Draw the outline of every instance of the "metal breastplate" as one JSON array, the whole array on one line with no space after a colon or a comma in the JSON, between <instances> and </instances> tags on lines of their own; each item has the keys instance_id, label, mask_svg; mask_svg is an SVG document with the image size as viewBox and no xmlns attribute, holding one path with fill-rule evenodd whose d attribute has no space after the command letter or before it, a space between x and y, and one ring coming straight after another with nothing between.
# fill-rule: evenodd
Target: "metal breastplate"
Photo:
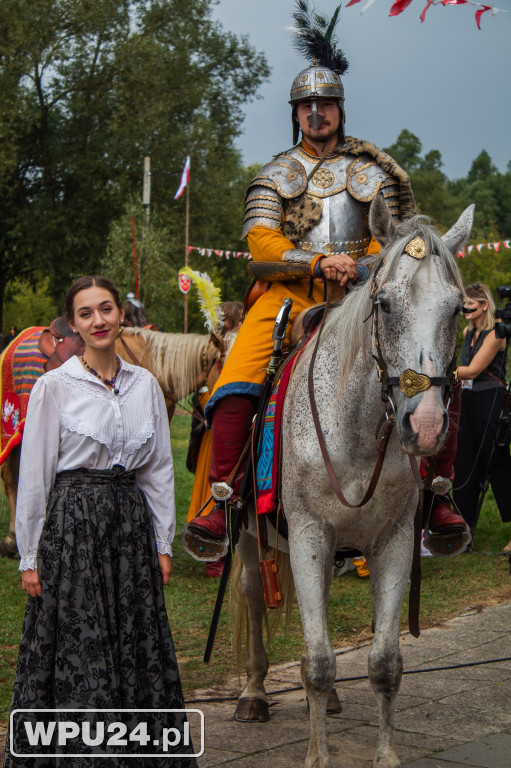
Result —
<instances>
[{"instance_id":1,"label":"metal breastplate","mask_svg":"<svg viewBox=\"0 0 511 768\"><path fill-rule=\"evenodd\" d=\"M370 202L389 178L375 161L348 155L338 156L325 160L317 170L313 171L319 159L308 155L298 146L290 153L303 164L308 176L313 172L307 184L307 194L321 202L322 212L320 222L311 228L304 239L294 243L298 249L319 253L334 253L347 252L355 259L364 255L371 240L368 219Z\"/></svg>"}]
</instances>

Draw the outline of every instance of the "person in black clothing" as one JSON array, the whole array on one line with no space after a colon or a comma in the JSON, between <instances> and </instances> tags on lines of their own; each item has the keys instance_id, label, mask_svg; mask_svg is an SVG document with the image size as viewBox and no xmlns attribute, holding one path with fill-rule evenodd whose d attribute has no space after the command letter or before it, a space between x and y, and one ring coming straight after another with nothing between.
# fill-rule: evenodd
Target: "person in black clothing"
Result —
<instances>
[{"instance_id":1,"label":"person in black clothing","mask_svg":"<svg viewBox=\"0 0 511 768\"><path fill-rule=\"evenodd\" d=\"M465 314L469 325L464 331L464 339L461 354L461 365L458 369L458 377L462 382L461 409L457 452L454 465L455 477L453 492L454 501L471 529L475 529L478 500L482 482L487 471L492 447L496 434L500 415L506 403L506 374L507 340L495 337L495 304L487 286L477 283L466 286L465 307L471 311ZM491 485L503 522L511 522L511 489L509 483L511 472L511 461L508 435L504 446L496 447L493 455L491 471Z\"/></svg>"},{"instance_id":2,"label":"person in black clothing","mask_svg":"<svg viewBox=\"0 0 511 768\"><path fill-rule=\"evenodd\" d=\"M7 348L7 347L13 340L19 334L15 325L11 325L9 329L9 333L4 337L0 352L1 351Z\"/></svg>"}]
</instances>

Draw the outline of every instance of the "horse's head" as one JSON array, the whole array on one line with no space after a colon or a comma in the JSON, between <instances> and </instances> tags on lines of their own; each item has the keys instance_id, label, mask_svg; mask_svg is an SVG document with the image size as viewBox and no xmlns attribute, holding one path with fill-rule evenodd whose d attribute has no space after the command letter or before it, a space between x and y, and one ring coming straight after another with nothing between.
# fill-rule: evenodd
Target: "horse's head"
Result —
<instances>
[{"instance_id":1,"label":"horse's head","mask_svg":"<svg viewBox=\"0 0 511 768\"><path fill-rule=\"evenodd\" d=\"M385 201L377 195L370 208L370 229L382 247L382 256L373 278L374 326L377 358L383 382L389 385L389 395L396 410L396 423L403 448L408 454L431 455L438 451L445 437L448 426L447 409L444 394L448 392L456 345L458 315L462 306L462 282L456 262L456 253L469 235L472 226L474 206L470 206L451 229L441 239L423 216L416 216L395 227Z\"/></svg>"}]
</instances>

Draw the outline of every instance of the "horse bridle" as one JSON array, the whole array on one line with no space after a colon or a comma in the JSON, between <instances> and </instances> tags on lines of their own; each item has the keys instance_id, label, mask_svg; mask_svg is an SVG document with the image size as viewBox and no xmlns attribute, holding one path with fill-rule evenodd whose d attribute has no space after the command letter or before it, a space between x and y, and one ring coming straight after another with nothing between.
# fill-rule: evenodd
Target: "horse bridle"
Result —
<instances>
[{"instance_id":1,"label":"horse bridle","mask_svg":"<svg viewBox=\"0 0 511 768\"><path fill-rule=\"evenodd\" d=\"M389 377L386 363L382 355L378 327L378 311L379 303L376 296L376 285L374 281L371 291L373 298L372 310L367 319L372 318L372 332L376 354L371 355L375 361L378 376L381 386L381 397L385 404L389 406L393 416L396 416L396 407L392 395L392 387L398 387L407 397L411 397L432 387L445 387L448 396L444 407L448 408L456 380L456 358L454 354L448 369L448 375L431 377L425 374L416 372L409 368L398 376Z\"/></svg>"},{"instance_id":2,"label":"horse bridle","mask_svg":"<svg viewBox=\"0 0 511 768\"><path fill-rule=\"evenodd\" d=\"M329 282L327 285L327 299L322 320L317 331L317 336L308 371L308 389L312 415L323 460L333 489L343 505L350 508L362 507L370 500L374 493L381 473L389 440L396 422L396 407L392 397L392 387L399 386L406 396L410 397L433 386L447 387L449 395L446 407L448 407L456 379L455 374L455 356L450 365L450 375L443 377L432 377L407 369L399 376L389 377L386 363L381 352L378 329L378 303L376 295L376 277L382 262L381 260L374 274L370 294L373 299L372 309L366 321L372 318L372 333L377 354L372 356L376 363L378 376L381 386L381 398L385 406L385 412L379 421L376 430L376 438L383 426L383 432L379 442L377 460L367 489L361 501L355 504L350 503L345 497L340 487L331 462L321 426L314 391L313 372L321 334L331 302ZM422 482L418 468L412 457L409 457L413 475L420 490L428 489L432 480L432 472L428 471L426 481ZM429 469L433 468L432 462Z\"/></svg>"}]
</instances>

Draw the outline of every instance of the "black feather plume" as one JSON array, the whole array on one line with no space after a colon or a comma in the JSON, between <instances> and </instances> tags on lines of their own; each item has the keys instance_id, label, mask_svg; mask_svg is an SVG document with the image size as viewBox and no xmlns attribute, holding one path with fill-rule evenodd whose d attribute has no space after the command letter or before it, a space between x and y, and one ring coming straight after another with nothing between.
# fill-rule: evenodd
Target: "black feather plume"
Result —
<instances>
[{"instance_id":1,"label":"black feather plume","mask_svg":"<svg viewBox=\"0 0 511 768\"><path fill-rule=\"evenodd\" d=\"M348 70L349 64L343 51L338 47L338 38L334 33L341 7L341 3L336 9L330 20L318 13L314 7L309 5L305 0L296 0L296 10L293 16L295 23L293 30L295 37L294 46L307 59L315 59L318 64L332 70L341 76Z\"/></svg>"}]
</instances>

